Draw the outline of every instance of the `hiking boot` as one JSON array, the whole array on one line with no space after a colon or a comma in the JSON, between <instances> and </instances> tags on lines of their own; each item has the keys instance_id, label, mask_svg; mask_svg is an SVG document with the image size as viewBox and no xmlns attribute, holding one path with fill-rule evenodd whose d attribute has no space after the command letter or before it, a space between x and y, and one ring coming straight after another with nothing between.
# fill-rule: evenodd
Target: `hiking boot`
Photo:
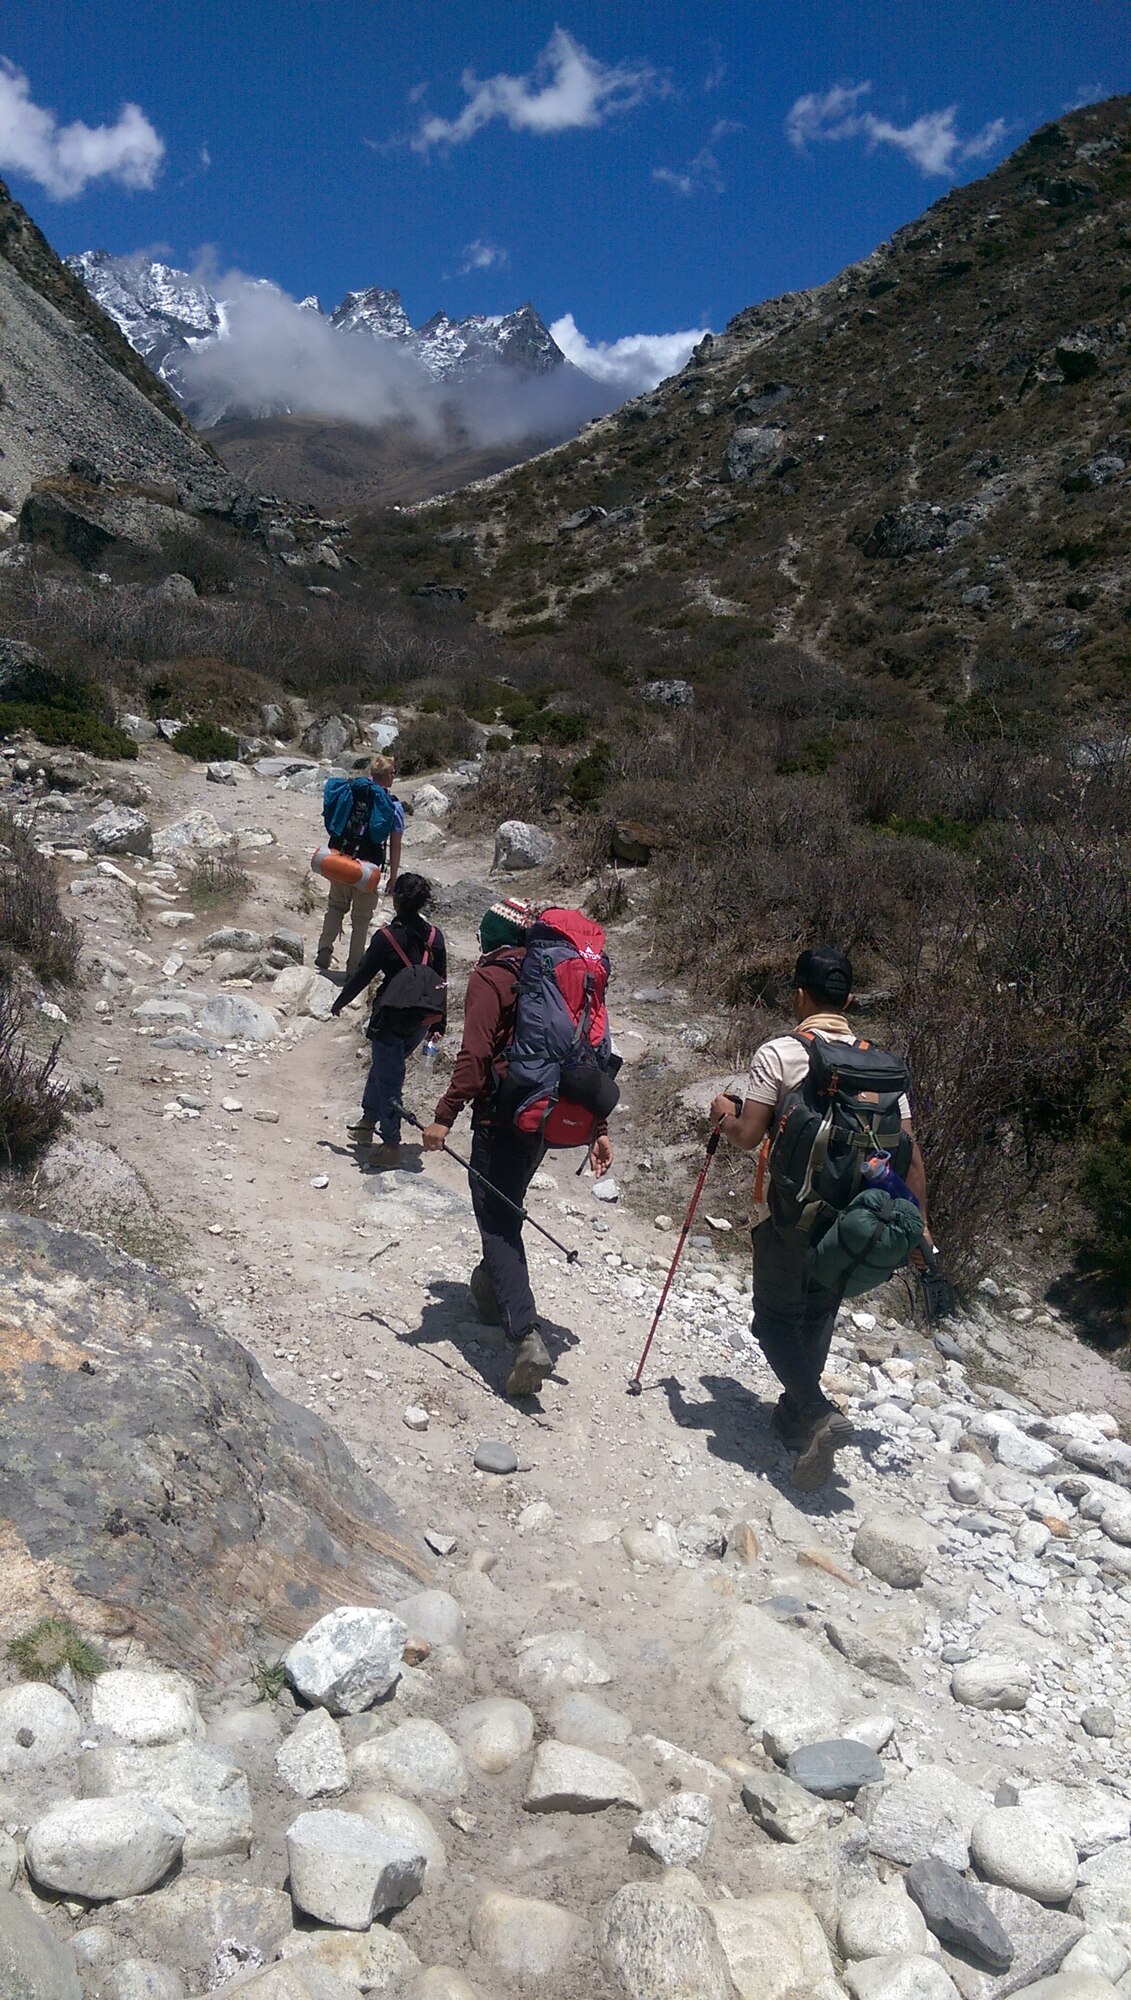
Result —
<instances>
[{"instance_id":1,"label":"hiking boot","mask_svg":"<svg viewBox=\"0 0 1131 2000\"><path fill-rule=\"evenodd\" d=\"M469 1282L469 1288L475 1309L481 1321L489 1326L502 1326L503 1320L489 1274L484 1263L480 1262L472 1271Z\"/></svg>"},{"instance_id":2,"label":"hiking boot","mask_svg":"<svg viewBox=\"0 0 1131 2000\"><path fill-rule=\"evenodd\" d=\"M351 1142L358 1145L373 1145L375 1137L375 1126L371 1123L363 1119L347 1126L347 1135Z\"/></svg>"},{"instance_id":3,"label":"hiking boot","mask_svg":"<svg viewBox=\"0 0 1131 2000\"><path fill-rule=\"evenodd\" d=\"M830 1409L816 1421L793 1467L793 1484L800 1491L815 1491L825 1484L833 1472L836 1452L854 1440L854 1427L850 1419L838 1409Z\"/></svg>"},{"instance_id":4,"label":"hiking boot","mask_svg":"<svg viewBox=\"0 0 1131 2000\"><path fill-rule=\"evenodd\" d=\"M801 1451L810 1439L813 1426L802 1417L796 1405L788 1394L784 1394L779 1399L771 1415L771 1426L781 1442L788 1450Z\"/></svg>"},{"instance_id":5,"label":"hiking boot","mask_svg":"<svg viewBox=\"0 0 1131 2000\"><path fill-rule=\"evenodd\" d=\"M537 1394L548 1376L553 1372L553 1364L538 1329L533 1327L515 1350L513 1362L505 1387L506 1396L513 1399Z\"/></svg>"},{"instance_id":6,"label":"hiking boot","mask_svg":"<svg viewBox=\"0 0 1131 2000\"><path fill-rule=\"evenodd\" d=\"M372 1164L378 1168L395 1168L401 1164L401 1148L399 1142L395 1143L382 1141L377 1148L372 1159Z\"/></svg>"},{"instance_id":7,"label":"hiking boot","mask_svg":"<svg viewBox=\"0 0 1131 2000\"><path fill-rule=\"evenodd\" d=\"M317 970L325 972L330 970L332 962L332 953L320 952L316 954L314 963Z\"/></svg>"}]
</instances>

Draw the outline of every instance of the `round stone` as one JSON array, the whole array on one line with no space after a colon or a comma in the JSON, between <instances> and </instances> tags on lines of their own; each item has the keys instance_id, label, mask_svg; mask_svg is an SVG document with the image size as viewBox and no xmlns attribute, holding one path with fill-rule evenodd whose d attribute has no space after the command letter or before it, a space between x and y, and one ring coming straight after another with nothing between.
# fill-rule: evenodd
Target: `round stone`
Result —
<instances>
[{"instance_id":1,"label":"round stone","mask_svg":"<svg viewBox=\"0 0 1131 2000\"><path fill-rule=\"evenodd\" d=\"M1021 1710L1025 1708L1031 1687L1030 1669L1025 1662L1005 1656L986 1654L978 1655L956 1666L951 1681L951 1691L955 1700L964 1705L983 1710Z\"/></svg>"},{"instance_id":2,"label":"round stone","mask_svg":"<svg viewBox=\"0 0 1131 2000\"><path fill-rule=\"evenodd\" d=\"M1038 1813L1024 1807L1004 1807L985 1812L974 1824L971 1836L971 1856L980 1873L989 1880L1046 1904L1062 1904L1072 1895L1077 1883L1078 1859L1075 1845L1069 1835Z\"/></svg>"},{"instance_id":3,"label":"round stone","mask_svg":"<svg viewBox=\"0 0 1131 2000\"><path fill-rule=\"evenodd\" d=\"M483 1440L477 1445L474 1456L474 1466L479 1470L501 1475L513 1474L518 1468L518 1457L512 1446L505 1442L496 1440Z\"/></svg>"},{"instance_id":4,"label":"round stone","mask_svg":"<svg viewBox=\"0 0 1131 2000\"><path fill-rule=\"evenodd\" d=\"M1110 1706L1094 1705L1085 1709L1080 1718L1082 1728L1089 1737L1100 1739L1110 1739L1114 1737L1118 1720Z\"/></svg>"}]
</instances>

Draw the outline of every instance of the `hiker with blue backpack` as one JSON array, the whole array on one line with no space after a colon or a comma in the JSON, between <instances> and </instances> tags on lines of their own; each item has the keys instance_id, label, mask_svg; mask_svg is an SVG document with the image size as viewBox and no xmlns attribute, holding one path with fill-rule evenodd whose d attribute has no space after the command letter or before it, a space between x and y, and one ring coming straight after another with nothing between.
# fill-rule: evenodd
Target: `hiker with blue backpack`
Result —
<instances>
[{"instance_id":1,"label":"hiker with blue backpack","mask_svg":"<svg viewBox=\"0 0 1131 2000\"><path fill-rule=\"evenodd\" d=\"M330 776L323 790L323 817L331 850L383 869L388 858L388 876L383 889L391 896L397 882L405 820L403 805L389 793L396 769L391 759L376 755L370 762L368 773L354 777ZM353 975L364 955L380 889L332 880L314 962L320 971L331 969L333 949L348 915L351 924L346 974Z\"/></svg>"},{"instance_id":2,"label":"hiker with blue backpack","mask_svg":"<svg viewBox=\"0 0 1131 2000\"><path fill-rule=\"evenodd\" d=\"M549 1147L587 1147L589 1162L598 1179L608 1171L614 1157L606 1121L619 1096L605 1000L609 969L601 928L579 912L552 908L536 916L526 905L508 898L486 910L479 928L480 958L469 976L462 1042L449 1084L423 1134L425 1151L441 1151L464 1106L472 1106L471 1193L483 1254L470 1279L471 1296L482 1320L501 1326L512 1355L505 1393L513 1398L537 1393L554 1368L539 1326L522 1237L524 1196Z\"/></svg>"},{"instance_id":3,"label":"hiker with blue backpack","mask_svg":"<svg viewBox=\"0 0 1131 2000\"><path fill-rule=\"evenodd\" d=\"M374 980L380 979L366 1031L371 1047L370 1068L363 1092L361 1118L347 1128L350 1140L360 1147L371 1148L377 1138L381 1144L374 1163L380 1168L398 1165L401 1140L400 1107L408 1059L422 1043L439 1044L447 1027L447 959L444 935L423 914L432 895L431 884L420 874L405 872L398 877L393 892L395 918L375 934L356 971L348 978L329 1011L335 1019Z\"/></svg>"},{"instance_id":4,"label":"hiker with blue backpack","mask_svg":"<svg viewBox=\"0 0 1131 2000\"><path fill-rule=\"evenodd\" d=\"M795 965L792 999L796 1028L763 1043L755 1052L743 1100L720 1094L710 1107L714 1127L741 1150L759 1153L753 1216L753 1334L783 1389L772 1420L782 1442L797 1453L792 1482L804 1492L819 1489L831 1475L837 1450L854 1438L852 1422L823 1392L821 1380L840 1303L877 1286L930 1245L923 1159L910 1122L910 1077L903 1061L856 1037L846 1017L854 980L849 958L831 947L803 950Z\"/></svg>"}]
</instances>

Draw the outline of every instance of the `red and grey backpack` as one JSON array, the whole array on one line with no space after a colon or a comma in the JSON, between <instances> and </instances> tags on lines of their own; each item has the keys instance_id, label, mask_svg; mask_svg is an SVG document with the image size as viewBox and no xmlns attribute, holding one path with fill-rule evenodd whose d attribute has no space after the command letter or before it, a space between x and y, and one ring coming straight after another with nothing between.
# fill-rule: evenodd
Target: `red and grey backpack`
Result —
<instances>
[{"instance_id":1,"label":"red and grey backpack","mask_svg":"<svg viewBox=\"0 0 1131 2000\"><path fill-rule=\"evenodd\" d=\"M614 1076L621 1063L613 1054L605 997L610 971L602 928L578 911L551 907L531 926L519 975L514 1038L498 1062L497 1110L521 1132L540 1135L548 1146L570 1147L588 1144L620 1098Z\"/></svg>"}]
</instances>

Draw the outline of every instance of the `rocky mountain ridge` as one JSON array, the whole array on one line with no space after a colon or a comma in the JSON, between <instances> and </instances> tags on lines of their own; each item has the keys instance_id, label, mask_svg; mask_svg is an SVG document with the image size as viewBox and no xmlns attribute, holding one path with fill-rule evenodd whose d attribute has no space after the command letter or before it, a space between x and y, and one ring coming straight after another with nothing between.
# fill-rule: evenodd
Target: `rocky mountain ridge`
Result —
<instances>
[{"instance_id":1,"label":"rocky mountain ridge","mask_svg":"<svg viewBox=\"0 0 1131 2000\"><path fill-rule=\"evenodd\" d=\"M230 301L198 278L158 260L141 257L116 257L102 250L77 253L66 260L68 268L175 397L197 421L213 424L240 417L268 417L289 413L289 405L248 401L247 393L234 387L229 395L218 394L213 383L203 404L183 364L198 347L222 344L230 335ZM524 377L546 374L569 365L531 303L503 316L475 315L458 321L441 311L415 330L396 290L373 287L348 293L337 307L326 314L315 297L306 297L296 309L315 315L341 336L389 343L419 368L429 382L463 387L489 369L502 368Z\"/></svg>"},{"instance_id":2,"label":"rocky mountain ridge","mask_svg":"<svg viewBox=\"0 0 1131 2000\"><path fill-rule=\"evenodd\" d=\"M1131 666L1126 614L1131 373L1128 243L1131 239L1130 100L1116 97L1042 128L984 180L951 191L921 218L823 286L754 306L699 346L682 373L523 468L430 508L426 520L438 530L437 574L457 544L464 569L479 568L468 599L498 626L553 632L564 618L601 629L618 603L658 634L669 663L709 648L712 627L730 639L787 638L830 667L916 687L947 703L978 698L1039 708L1096 698L1127 699Z\"/></svg>"}]
</instances>

